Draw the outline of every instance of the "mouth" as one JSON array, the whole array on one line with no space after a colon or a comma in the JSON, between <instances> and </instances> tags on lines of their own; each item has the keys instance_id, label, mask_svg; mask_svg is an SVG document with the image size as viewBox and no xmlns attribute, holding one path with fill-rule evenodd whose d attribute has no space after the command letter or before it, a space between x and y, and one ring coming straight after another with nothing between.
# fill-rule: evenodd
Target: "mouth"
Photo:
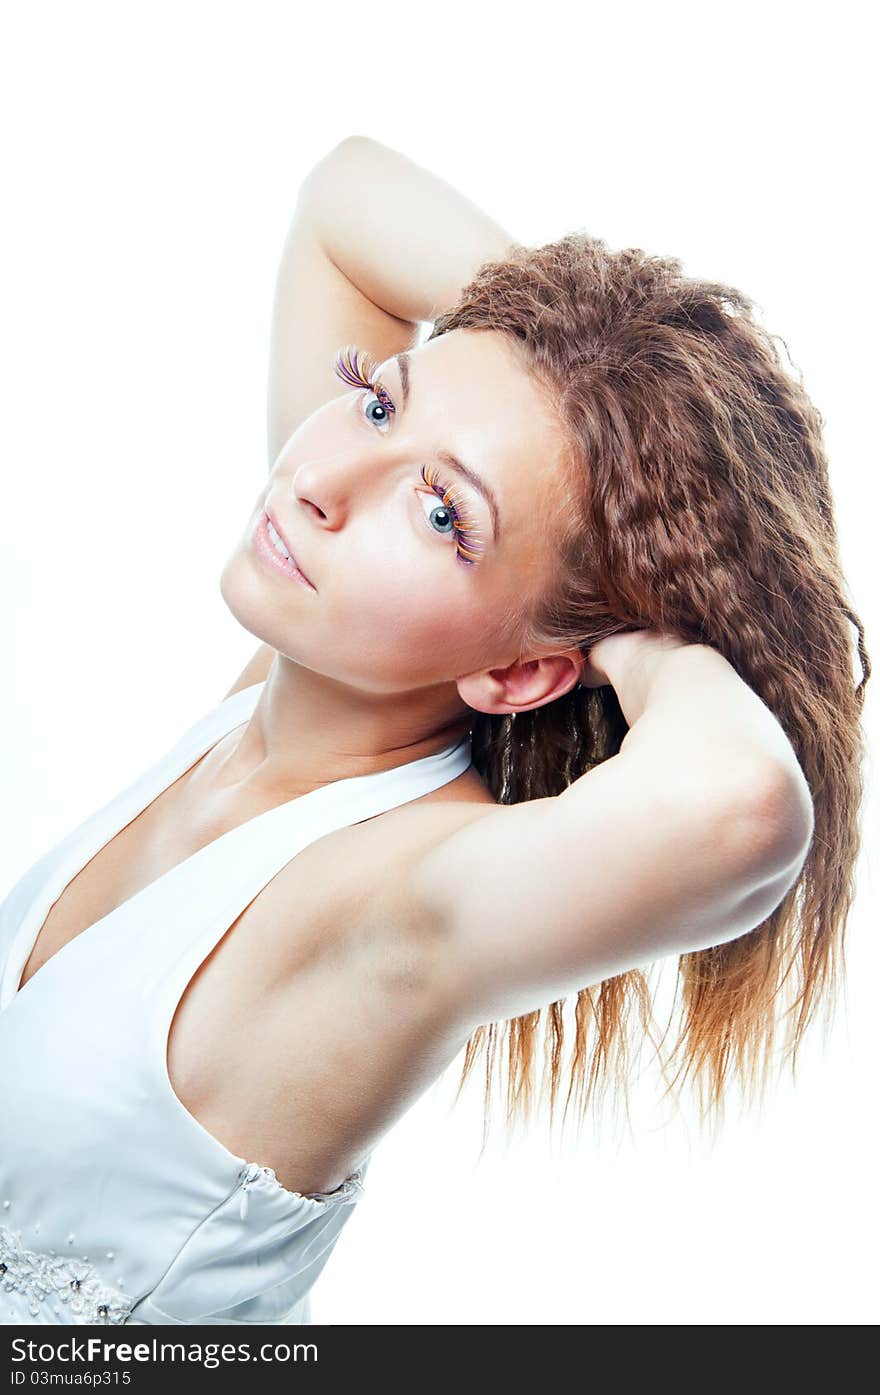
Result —
<instances>
[{"instance_id":1,"label":"mouth","mask_svg":"<svg viewBox=\"0 0 880 1395\"><path fill-rule=\"evenodd\" d=\"M302 570L292 553L287 539L279 527L277 521L264 509L255 536L255 541L268 560L273 560L284 571L312 589L316 589L310 579Z\"/></svg>"}]
</instances>

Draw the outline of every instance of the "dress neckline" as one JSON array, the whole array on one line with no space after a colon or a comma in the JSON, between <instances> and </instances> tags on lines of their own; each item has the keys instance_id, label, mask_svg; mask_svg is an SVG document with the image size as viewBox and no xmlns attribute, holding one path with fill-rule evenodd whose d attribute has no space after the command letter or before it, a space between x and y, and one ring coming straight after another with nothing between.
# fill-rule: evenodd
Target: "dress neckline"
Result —
<instances>
[{"instance_id":1,"label":"dress neckline","mask_svg":"<svg viewBox=\"0 0 880 1395\"><path fill-rule=\"evenodd\" d=\"M157 891L173 877L181 878L198 857L205 861L223 844L228 848L237 834L241 839L282 810L324 801L356 786L367 791L386 781L400 780L404 772L421 773L455 760L471 742L470 732L440 751L383 770L331 781L241 821L166 870L68 940L22 985L20 979L53 907L80 872L122 831L235 729L249 720L265 680L231 694L189 729L178 743L162 758L75 830L98 834L97 847L88 839L76 840L73 857L63 859L63 879L48 904L44 904L45 885L32 900L2 976L1 1013L26 991L39 975L83 937L92 935L100 925L122 915L138 901ZM127 797L146 783L146 801L138 799L133 813L126 811ZM107 831L105 815L120 810L128 816ZM242 708L247 713L242 721L220 721L231 713L234 718Z\"/></svg>"}]
</instances>

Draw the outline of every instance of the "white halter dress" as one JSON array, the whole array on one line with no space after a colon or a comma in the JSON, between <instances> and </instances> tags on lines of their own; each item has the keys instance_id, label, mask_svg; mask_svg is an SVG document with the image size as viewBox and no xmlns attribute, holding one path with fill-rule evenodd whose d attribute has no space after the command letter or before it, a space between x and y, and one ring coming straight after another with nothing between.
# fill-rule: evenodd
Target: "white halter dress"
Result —
<instances>
[{"instance_id":1,"label":"white halter dress","mask_svg":"<svg viewBox=\"0 0 880 1395\"><path fill-rule=\"evenodd\" d=\"M29 869L0 904L0 1321L4 1324L241 1324L310 1323L309 1293L363 1190L369 1154L333 1193L300 1194L283 1188L271 1170L228 1150L188 1112L171 1087L166 1065L168 1036L178 1003L195 972L256 894L293 858L316 839L431 792L463 773L472 760L470 735L439 753L378 773L335 781L250 819L196 852L67 943L19 990L21 974L52 904L92 857L216 743L253 714L262 683L229 696L190 728L167 754Z\"/></svg>"}]
</instances>

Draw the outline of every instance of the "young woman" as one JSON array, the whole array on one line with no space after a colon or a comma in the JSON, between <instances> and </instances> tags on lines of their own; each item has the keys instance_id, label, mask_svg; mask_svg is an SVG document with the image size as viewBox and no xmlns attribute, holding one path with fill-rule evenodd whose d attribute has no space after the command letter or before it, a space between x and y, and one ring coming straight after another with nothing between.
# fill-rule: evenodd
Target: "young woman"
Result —
<instances>
[{"instance_id":1,"label":"young woman","mask_svg":"<svg viewBox=\"0 0 880 1395\"><path fill-rule=\"evenodd\" d=\"M717 1109L730 1071L752 1081L790 985L795 1048L818 1002L831 991L858 844L862 701L870 664L840 573L819 416L733 288L687 279L678 263L574 233L547 247L524 248L447 184L373 140L350 137L304 180L280 271L272 337L268 478L220 577L224 602L261 645L233 688L160 761L29 871L0 907L0 1109L7 1143L0 1166L0 1287L4 1322L204 1323L308 1322L310 1290L359 1196L371 1153L392 1124L466 1046L465 1071L507 1031L511 1114L528 1108L539 1020L560 1045L563 999L578 996L570 1085L584 1107L607 1061L624 1049L629 1008L648 1006L641 965L679 954L684 996L683 1065ZM862 680L853 683L849 622L857 627ZM552 1056L550 1101L562 1079L559 1051Z\"/></svg>"}]
</instances>

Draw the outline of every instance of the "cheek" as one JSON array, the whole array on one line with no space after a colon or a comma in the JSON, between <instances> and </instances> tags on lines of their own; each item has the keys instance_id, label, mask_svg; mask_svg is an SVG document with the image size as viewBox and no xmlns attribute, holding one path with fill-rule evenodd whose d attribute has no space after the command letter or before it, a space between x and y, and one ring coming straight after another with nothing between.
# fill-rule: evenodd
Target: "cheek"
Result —
<instances>
[{"instance_id":1,"label":"cheek","mask_svg":"<svg viewBox=\"0 0 880 1395\"><path fill-rule=\"evenodd\" d=\"M399 650L402 646L429 644L432 636L443 631L443 588L437 577L442 567L425 567L424 556L420 560L398 548L396 552L370 557L368 565L347 567L345 584L333 600L340 624L345 617L350 633L370 638L381 647Z\"/></svg>"},{"instance_id":2,"label":"cheek","mask_svg":"<svg viewBox=\"0 0 880 1395\"><path fill-rule=\"evenodd\" d=\"M393 687L446 681L466 670L472 657L483 653L487 618L484 605L471 593L469 579L455 575L462 566L453 557L441 556L431 565L426 565L424 554L406 555L399 549L395 555L373 560L371 567L346 577L346 586L334 598L332 627L346 647L352 646L366 657L372 674L385 680Z\"/></svg>"}]
</instances>

